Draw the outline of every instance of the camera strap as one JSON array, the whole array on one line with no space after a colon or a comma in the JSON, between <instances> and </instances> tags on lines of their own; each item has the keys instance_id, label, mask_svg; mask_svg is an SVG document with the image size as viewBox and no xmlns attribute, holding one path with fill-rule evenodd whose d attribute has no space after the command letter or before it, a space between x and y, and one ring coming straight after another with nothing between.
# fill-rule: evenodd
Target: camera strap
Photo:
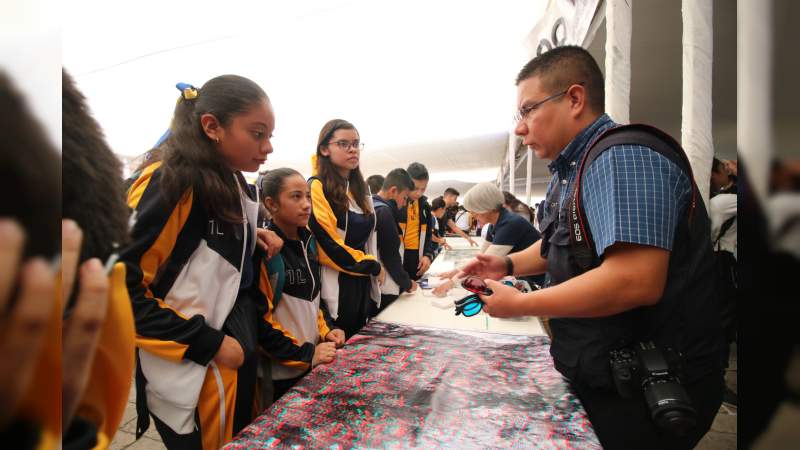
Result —
<instances>
[{"instance_id":1,"label":"camera strap","mask_svg":"<svg viewBox=\"0 0 800 450\"><path fill-rule=\"evenodd\" d=\"M589 167L594 160L611 147L623 145L634 145L645 146L662 155L675 164L686 174L692 183L692 193L690 206L687 211L691 225L699 193L688 158L679 143L669 135L657 128L643 124L630 124L609 129L596 138L585 153L580 163L571 196L568 200L569 204L570 253L577 267L583 272L599 265L599 258L595 250L592 235L587 222L581 199L581 182L584 171Z\"/></svg>"}]
</instances>

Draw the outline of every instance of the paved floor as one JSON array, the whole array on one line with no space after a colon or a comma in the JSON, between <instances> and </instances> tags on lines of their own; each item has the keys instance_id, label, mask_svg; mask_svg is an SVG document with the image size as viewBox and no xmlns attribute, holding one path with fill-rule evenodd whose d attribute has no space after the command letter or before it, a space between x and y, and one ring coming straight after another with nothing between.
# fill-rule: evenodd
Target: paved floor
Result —
<instances>
[{"instance_id":1,"label":"paved floor","mask_svg":"<svg viewBox=\"0 0 800 450\"><path fill-rule=\"evenodd\" d=\"M135 389L132 389L129 398L122 424L111 445L110 450L156 450L165 449L153 424L140 440L135 440L136 415L135 402ZM737 428L737 409L723 404L711 429L696 448L700 450L728 450L737 448L736 438ZM758 445L761 448L797 448L797 441L787 441L780 437L786 434L795 433L796 424L800 422L800 407L785 406L778 414L770 430ZM736 354L732 352L730 368L726 374L726 378L730 386L736 391L737 385ZM794 443L786 447L787 442Z\"/></svg>"}]
</instances>

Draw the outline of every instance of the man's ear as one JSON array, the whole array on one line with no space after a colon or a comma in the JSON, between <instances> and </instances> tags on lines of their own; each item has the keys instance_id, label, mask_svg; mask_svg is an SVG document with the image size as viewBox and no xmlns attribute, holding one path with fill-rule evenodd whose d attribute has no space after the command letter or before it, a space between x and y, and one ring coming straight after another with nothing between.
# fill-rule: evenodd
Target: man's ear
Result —
<instances>
[{"instance_id":1,"label":"man's ear","mask_svg":"<svg viewBox=\"0 0 800 450\"><path fill-rule=\"evenodd\" d=\"M587 108L587 103L586 90L584 86L579 84L573 84L567 91L566 95L570 104L570 109L573 116L576 117L580 116Z\"/></svg>"},{"instance_id":2,"label":"man's ear","mask_svg":"<svg viewBox=\"0 0 800 450\"><path fill-rule=\"evenodd\" d=\"M213 114L209 113L206 113L201 116L200 121L202 127L204 132L208 138L217 143L224 138L224 130L217 118Z\"/></svg>"}]
</instances>

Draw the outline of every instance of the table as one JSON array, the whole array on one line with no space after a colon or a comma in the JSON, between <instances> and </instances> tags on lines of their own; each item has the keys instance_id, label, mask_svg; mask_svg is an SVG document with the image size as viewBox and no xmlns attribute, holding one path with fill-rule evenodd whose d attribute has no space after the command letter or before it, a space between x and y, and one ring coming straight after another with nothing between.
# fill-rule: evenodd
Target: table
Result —
<instances>
[{"instance_id":1,"label":"table","mask_svg":"<svg viewBox=\"0 0 800 450\"><path fill-rule=\"evenodd\" d=\"M486 331L496 333L504 333L521 335L542 336L546 335L539 319L535 317L529 317L509 319L502 319L491 317L482 312L473 317L455 316L454 307L444 309L431 305L435 298L430 290L419 289L411 294L403 294L376 317L381 321L401 324L473 331ZM479 247L470 247L469 243L463 238L448 238L448 243L453 247L453 251L443 251L434 261L427 274L436 274L451 270L477 254ZM450 291L448 299L455 300L469 293L459 286ZM480 237L474 237L479 246L482 242Z\"/></svg>"},{"instance_id":2,"label":"table","mask_svg":"<svg viewBox=\"0 0 800 450\"><path fill-rule=\"evenodd\" d=\"M454 308L441 309L431 304L430 292L419 291L400 297L339 349L334 363L319 366L239 434L225 449L278 448L555 448L598 449L600 445L583 408L554 367L549 352L549 341L537 318L497 319L483 313L469 318L454 315ZM458 265L479 251L460 238L447 238L455 250L438 256L428 273L439 273ZM467 294L461 287L451 290L452 299Z\"/></svg>"},{"instance_id":3,"label":"table","mask_svg":"<svg viewBox=\"0 0 800 450\"><path fill-rule=\"evenodd\" d=\"M601 448L584 410L552 365L548 337L514 335L402 325L373 320L339 350L333 363L317 367L223 449L230 450L260 448L445 448L467 449L480 448L554 448L597 449Z\"/></svg>"}]
</instances>

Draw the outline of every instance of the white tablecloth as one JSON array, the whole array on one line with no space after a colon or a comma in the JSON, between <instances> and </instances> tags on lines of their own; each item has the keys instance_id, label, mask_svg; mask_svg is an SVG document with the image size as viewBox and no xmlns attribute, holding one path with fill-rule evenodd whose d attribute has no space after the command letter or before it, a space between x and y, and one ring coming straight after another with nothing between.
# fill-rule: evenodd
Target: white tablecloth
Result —
<instances>
[{"instance_id":1,"label":"white tablecloth","mask_svg":"<svg viewBox=\"0 0 800 450\"><path fill-rule=\"evenodd\" d=\"M480 331L521 335L545 335L539 319L535 317L527 317L511 319L504 319L494 318L482 312L472 317L456 316L454 306L449 306L445 309L432 305L436 299L430 290L417 289L414 293L402 295L376 317L385 322L459 330ZM462 263L466 252L471 249L473 254L478 253L479 247L470 247L469 243L462 238L448 238L447 242L454 248L452 252L445 250L437 257L427 273L431 275L454 269L454 259ZM468 294L461 286L451 289L447 298L452 302ZM478 236L474 240L480 245L482 241Z\"/></svg>"}]
</instances>

